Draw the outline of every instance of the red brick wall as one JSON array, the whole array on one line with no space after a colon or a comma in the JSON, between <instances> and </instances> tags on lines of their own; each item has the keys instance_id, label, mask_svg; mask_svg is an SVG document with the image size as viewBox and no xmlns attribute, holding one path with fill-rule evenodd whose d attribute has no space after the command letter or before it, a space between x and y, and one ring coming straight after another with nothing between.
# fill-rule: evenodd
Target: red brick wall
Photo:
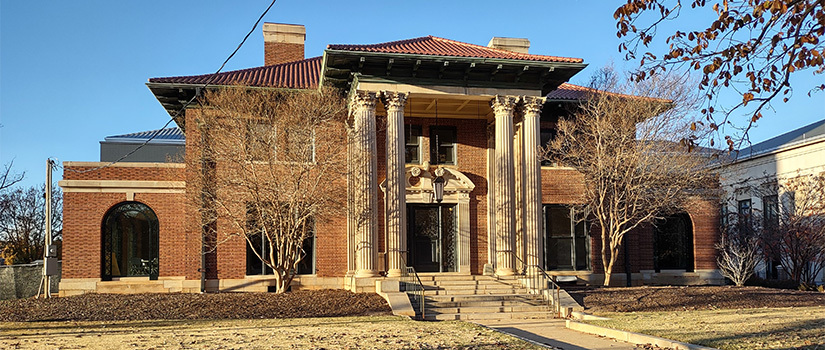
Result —
<instances>
[{"instance_id":1,"label":"red brick wall","mask_svg":"<svg viewBox=\"0 0 825 350\"><path fill-rule=\"evenodd\" d=\"M694 260L694 269L716 269L716 251L714 247L719 238L719 210L717 202L714 198L701 198L697 197L690 200L686 211L689 215L692 223L694 240L693 246ZM584 190L583 176L575 170L566 168L542 167L542 201L546 204L569 204L582 202L581 196ZM643 225L625 234L625 242L628 246L630 254L631 272L654 269L654 228L650 225ZM604 269L601 262L601 234L599 228L595 225L591 226L591 266L594 273L603 273ZM614 273L625 273L624 248L619 249L618 257L614 267Z\"/></svg>"},{"instance_id":2,"label":"red brick wall","mask_svg":"<svg viewBox=\"0 0 825 350\"><path fill-rule=\"evenodd\" d=\"M304 49L304 44L288 43L264 42L264 61L266 66L303 60L305 56Z\"/></svg>"},{"instance_id":3,"label":"red brick wall","mask_svg":"<svg viewBox=\"0 0 825 350\"><path fill-rule=\"evenodd\" d=\"M63 247L63 277L68 278L99 278L101 270L101 229L102 221L107 211L117 204L126 201L126 193L95 193L65 192L63 210L64 216ZM165 193L134 193L134 200L147 205L155 212L159 221L159 276L186 276L193 279L197 266L192 266L187 257L198 253L191 250L192 237L188 236L184 228L184 195ZM68 166L63 176L67 180L128 180L181 181L184 169L178 168L126 167L116 166L81 174L71 171L90 169L86 167Z\"/></svg>"}]
</instances>

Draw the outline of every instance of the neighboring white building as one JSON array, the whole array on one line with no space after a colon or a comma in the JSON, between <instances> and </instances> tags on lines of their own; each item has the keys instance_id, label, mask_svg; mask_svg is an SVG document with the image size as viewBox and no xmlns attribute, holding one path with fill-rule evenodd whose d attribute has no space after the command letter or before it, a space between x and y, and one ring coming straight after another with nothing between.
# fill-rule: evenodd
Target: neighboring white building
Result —
<instances>
[{"instance_id":1,"label":"neighboring white building","mask_svg":"<svg viewBox=\"0 0 825 350\"><path fill-rule=\"evenodd\" d=\"M825 119L808 125L740 150L736 159L722 169L720 180L722 188L727 194L727 204L723 210L743 214L758 213L761 220L769 221L777 216L777 211L781 211L783 200L795 198L776 190L791 179L805 176L825 174ZM785 278L782 267L775 268L770 261L757 268L757 275L763 278ZM817 283L824 283L825 272L820 272Z\"/></svg>"}]
</instances>

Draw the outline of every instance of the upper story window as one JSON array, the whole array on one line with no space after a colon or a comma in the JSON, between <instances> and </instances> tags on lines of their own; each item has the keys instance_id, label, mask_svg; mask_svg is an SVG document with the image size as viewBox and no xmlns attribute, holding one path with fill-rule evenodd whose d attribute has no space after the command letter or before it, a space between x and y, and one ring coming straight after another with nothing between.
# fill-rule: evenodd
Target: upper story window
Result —
<instances>
[{"instance_id":1,"label":"upper story window","mask_svg":"<svg viewBox=\"0 0 825 350\"><path fill-rule=\"evenodd\" d=\"M405 126L405 163L410 164L421 164L421 145L422 127L419 125L408 125Z\"/></svg>"},{"instance_id":2,"label":"upper story window","mask_svg":"<svg viewBox=\"0 0 825 350\"><path fill-rule=\"evenodd\" d=\"M778 196L774 195L771 195L763 197L764 225L766 227L777 227L779 222Z\"/></svg>"},{"instance_id":3,"label":"upper story window","mask_svg":"<svg viewBox=\"0 0 825 350\"><path fill-rule=\"evenodd\" d=\"M456 141L456 127L452 126L430 126L430 162L433 164L445 164L452 165L456 164L456 149L455 145Z\"/></svg>"},{"instance_id":4,"label":"upper story window","mask_svg":"<svg viewBox=\"0 0 825 350\"><path fill-rule=\"evenodd\" d=\"M546 148L551 141L555 138L557 133L556 129L546 129L544 128L540 130L540 144L542 148ZM549 159L541 159L541 166L554 166L555 162Z\"/></svg>"},{"instance_id":5,"label":"upper story window","mask_svg":"<svg viewBox=\"0 0 825 350\"><path fill-rule=\"evenodd\" d=\"M751 199L744 199L746 200L742 200L738 201L738 212L741 216L745 218L750 217L751 213L751 203L752 205Z\"/></svg>"},{"instance_id":6,"label":"upper story window","mask_svg":"<svg viewBox=\"0 0 825 350\"><path fill-rule=\"evenodd\" d=\"M311 162L315 160L314 132L310 130L292 130L286 129L279 132L276 126L265 123L259 123L253 122L248 124L246 145L245 149L249 159L256 161L307 162Z\"/></svg>"}]
</instances>

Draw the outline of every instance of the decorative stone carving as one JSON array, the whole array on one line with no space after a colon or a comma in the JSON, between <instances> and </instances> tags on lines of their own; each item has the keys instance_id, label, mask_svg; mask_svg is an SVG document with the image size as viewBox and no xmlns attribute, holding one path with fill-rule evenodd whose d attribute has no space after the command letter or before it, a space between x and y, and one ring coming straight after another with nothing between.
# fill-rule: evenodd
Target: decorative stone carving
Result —
<instances>
[{"instance_id":1,"label":"decorative stone carving","mask_svg":"<svg viewBox=\"0 0 825 350\"><path fill-rule=\"evenodd\" d=\"M420 176L421 172L421 169L417 167L411 167L410 169L410 173L412 177L416 177Z\"/></svg>"}]
</instances>

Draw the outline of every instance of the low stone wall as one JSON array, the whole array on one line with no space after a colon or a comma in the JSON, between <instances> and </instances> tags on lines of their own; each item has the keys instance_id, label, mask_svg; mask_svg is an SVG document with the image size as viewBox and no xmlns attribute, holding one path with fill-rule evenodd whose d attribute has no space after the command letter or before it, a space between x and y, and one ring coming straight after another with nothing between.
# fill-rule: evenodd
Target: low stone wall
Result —
<instances>
[{"instance_id":1,"label":"low stone wall","mask_svg":"<svg viewBox=\"0 0 825 350\"><path fill-rule=\"evenodd\" d=\"M43 262L38 263L14 265L0 265L0 300L6 300L31 297L37 295L41 280L43 271ZM51 293L58 293L59 289L61 262L58 262L58 275L51 277Z\"/></svg>"}]
</instances>

